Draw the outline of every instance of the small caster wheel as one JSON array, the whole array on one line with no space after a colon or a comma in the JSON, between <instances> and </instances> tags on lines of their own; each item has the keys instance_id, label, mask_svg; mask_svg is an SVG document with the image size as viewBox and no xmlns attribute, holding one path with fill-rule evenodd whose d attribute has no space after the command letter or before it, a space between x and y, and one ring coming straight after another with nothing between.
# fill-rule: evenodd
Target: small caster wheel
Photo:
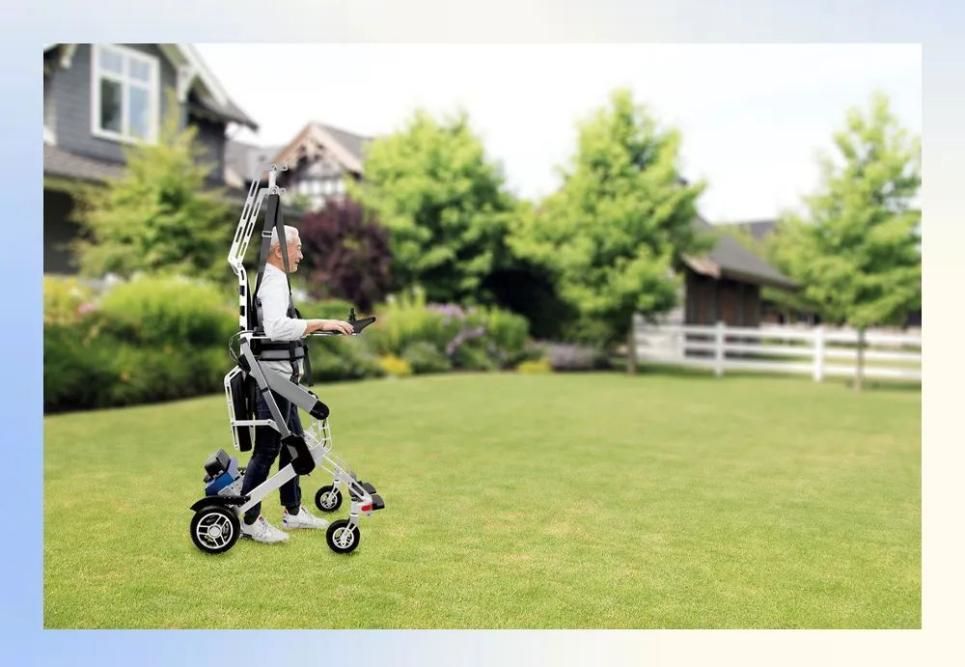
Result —
<instances>
[{"instance_id":1,"label":"small caster wheel","mask_svg":"<svg viewBox=\"0 0 965 667\"><path fill-rule=\"evenodd\" d=\"M190 525L190 532L193 543L203 552L211 554L218 554L226 552L236 543L240 536L240 522L236 513L232 510L223 506L210 505L197 509Z\"/></svg>"},{"instance_id":2,"label":"small caster wheel","mask_svg":"<svg viewBox=\"0 0 965 667\"><path fill-rule=\"evenodd\" d=\"M340 519L333 522L328 528L326 534L327 543L331 550L337 553L350 553L356 549L360 541L360 532L358 526L348 528L348 519Z\"/></svg>"},{"instance_id":3,"label":"small caster wheel","mask_svg":"<svg viewBox=\"0 0 965 667\"><path fill-rule=\"evenodd\" d=\"M342 500L342 495L340 490L331 485L325 485L318 490L315 496L315 504L318 509L325 512L334 512L341 506Z\"/></svg>"}]
</instances>

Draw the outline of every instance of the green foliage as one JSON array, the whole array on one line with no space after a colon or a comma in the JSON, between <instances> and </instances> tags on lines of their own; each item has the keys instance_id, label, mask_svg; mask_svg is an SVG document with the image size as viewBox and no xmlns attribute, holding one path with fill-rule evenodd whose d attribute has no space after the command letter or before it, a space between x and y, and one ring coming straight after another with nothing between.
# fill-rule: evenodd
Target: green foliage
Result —
<instances>
[{"instance_id":1,"label":"green foliage","mask_svg":"<svg viewBox=\"0 0 965 667\"><path fill-rule=\"evenodd\" d=\"M676 131L661 129L643 106L635 104L629 91L619 90L612 95L609 104L580 126L579 146L559 191L550 196L533 216L524 218L509 242L516 254L548 269L555 275L561 296L580 316L579 326L570 328L574 337L611 342L623 336L634 312L653 313L667 310L675 305L677 285L673 270L683 255L707 250L710 241L698 237L693 222L696 215L695 203L704 184L687 184L681 179L677 165L680 137Z\"/></svg>"},{"instance_id":2,"label":"green foliage","mask_svg":"<svg viewBox=\"0 0 965 667\"><path fill-rule=\"evenodd\" d=\"M529 360L519 363L516 368L516 371L523 374L544 374L551 373L553 370L548 359L542 358L544 359Z\"/></svg>"},{"instance_id":3,"label":"green foliage","mask_svg":"<svg viewBox=\"0 0 965 667\"><path fill-rule=\"evenodd\" d=\"M224 259L234 231L233 214L215 193L205 192L205 179L214 166L203 162L202 150L195 141L196 129L193 125L181 130L177 114L171 112L164 120L157 145L137 144L125 150L127 165L124 175L103 189L92 191L85 203L81 222L88 237L78 242L76 249L82 273L98 276L112 272L128 278L138 271L153 273L180 273L224 282L232 277ZM181 105L171 104L174 110Z\"/></svg>"},{"instance_id":4,"label":"green foliage","mask_svg":"<svg viewBox=\"0 0 965 667\"><path fill-rule=\"evenodd\" d=\"M484 279L500 262L506 251L502 242L516 204L505 191L501 170L486 159L481 141L471 130L465 112L448 119L437 120L424 111L417 111L401 131L376 140L367 147L363 181L350 185L350 194L378 219L389 232L393 263L392 271L397 287L423 285L431 301L467 303L485 301L490 298L482 289Z\"/></svg>"},{"instance_id":5,"label":"green foliage","mask_svg":"<svg viewBox=\"0 0 965 667\"><path fill-rule=\"evenodd\" d=\"M313 382L317 383L378 377L385 375L376 358L361 338L325 337L320 339L312 340L309 347L311 357Z\"/></svg>"},{"instance_id":6,"label":"green foliage","mask_svg":"<svg viewBox=\"0 0 965 667\"><path fill-rule=\"evenodd\" d=\"M334 319L345 320L353 306L350 302L340 299L325 299L327 300L301 302L296 304L297 308L304 318L311 319ZM356 313L361 317L363 313Z\"/></svg>"},{"instance_id":7,"label":"green foliage","mask_svg":"<svg viewBox=\"0 0 965 667\"><path fill-rule=\"evenodd\" d=\"M168 400L219 391L223 384L223 377L230 366L224 347L196 347L170 344L153 346L141 346L105 333L90 321L103 318L89 318L80 325L47 325L44 332L44 408L47 412L105 407Z\"/></svg>"},{"instance_id":8,"label":"green foliage","mask_svg":"<svg viewBox=\"0 0 965 667\"><path fill-rule=\"evenodd\" d=\"M920 140L899 126L885 95L877 94L866 114L855 108L849 111L845 128L834 135L836 157L823 156L821 162L823 181L817 193L805 199L807 215L785 215L775 235L773 257L780 268L802 285L802 297L829 322L846 323L857 328L901 322L909 311L921 306L920 210L916 204L920 182Z\"/></svg>"},{"instance_id":9,"label":"green foliage","mask_svg":"<svg viewBox=\"0 0 965 667\"><path fill-rule=\"evenodd\" d=\"M394 355L384 355L379 358L378 362L380 366L387 375L394 377L406 377L412 375L413 369L406 360Z\"/></svg>"},{"instance_id":10,"label":"green foliage","mask_svg":"<svg viewBox=\"0 0 965 667\"><path fill-rule=\"evenodd\" d=\"M179 277L141 277L112 289L101 299L100 310L104 318L105 332L130 341L146 345L222 346L237 329L237 316L235 308L227 305L223 291L211 285Z\"/></svg>"},{"instance_id":11,"label":"green foliage","mask_svg":"<svg viewBox=\"0 0 965 667\"><path fill-rule=\"evenodd\" d=\"M475 343L470 343L459 346L452 354L452 360L455 367L463 370L482 371L491 371L499 368L498 362L492 358L483 344L477 342Z\"/></svg>"},{"instance_id":12,"label":"green foliage","mask_svg":"<svg viewBox=\"0 0 965 667\"><path fill-rule=\"evenodd\" d=\"M417 341L408 345L402 353L402 358L408 363L415 374L439 373L449 371L452 365L447 356L434 345L427 341Z\"/></svg>"},{"instance_id":13,"label":"green foliage","mask_svg":"<svg viewBox=\"0 0 965 667\"><path fill-rule=\"evenodd\" d=\"M425 292L419 288L415 288L401 294L391 296L377 311L378 320L375 325L365 331L373 350L382 355L388 354L399 355L413 342L428 341L440 350L456 335L460 326L458 322L448 321L441 313L430 310L427 305Z\"/></svg>"},{"instance_id":14,"label":"green foliage","mask_svg":"<svg viewBox=\"0 0 965 667\"><path fill-rule=\"evenodd\" d=\"M83 316L83 310L92 303L94 297L93 290L82 283L76 278L51 275L43 275L43 296L44 300L43 313L45 326L53 324L64 325L77 324Z\"/></svg>"},{"instance_id":15,"label":"green foliage","mask_svg":"<svg viewBox=\"0 0 965 667\"><path fill-rule=\"evenodd\" d=\"M109 405L127 405L169 400L216 392L223 387L223 377L230 367L228 356L224 348L187 348L171 345L152 347L143 347L124 344L115 347L113 363L114 379L110 386Z\"/></svg>"},{"instance_id":16,"label":"green foliage","mask_svg":"<svg viewBox=\"0 0 965 667\"><path fill-rule=\"evenodd\" d=\"M114 366L114 359L117 341L103 337L91 337L86 327L73 324L45 324L43 342L44 351L43 370L44 411L51 411L100 407L111 404L110 391L117 377Z\"/></svg>"}]
</instances>

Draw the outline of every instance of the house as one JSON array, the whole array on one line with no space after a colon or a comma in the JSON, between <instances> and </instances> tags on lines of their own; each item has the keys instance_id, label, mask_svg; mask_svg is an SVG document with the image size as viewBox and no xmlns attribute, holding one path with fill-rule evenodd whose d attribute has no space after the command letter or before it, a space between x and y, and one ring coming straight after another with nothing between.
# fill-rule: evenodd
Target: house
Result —
<instances>
[{"instance_id":1,"label":"house","mask_svg":"<svg viewBox=\"0 0 965 667\"><path fill-rule=\"evenodd\" d=\"M762 287L770 287L792 291L798 287L794 282L731 236L718 234L714 245L708 253L701 257L684 257L684 293L683 304L674 318L686 324L709 325L719 321L734 327L755 327L760 325L764 311L764 301L761 296ZM698 217L694 223L699 232L713 232L714 226Z\"/></svg>"},{"instance_id":2,"label":"house","mask_svg":"<svg viewBox=\"0 0 965 667\"><path fill-rule=\"evenodd\" d=\"M295 207L307 210L317 210L323 207L326 201L345 197L347 179L357 180L361 178L365 147L373 139L317 122L310 122L284 146L259 147L239 142L229 142L227 150L226 181L234 187L247 187L255 177L265 178L264 172L271 164L288 165L289 171L281 173L277 182L302 204Z\"/></svg>"},{"instance_id":3,"label":"house","mask_svg":"<svg viewBox=\"0 0 965 667\"><path fill-rule=\"evenodd\" d=\"M209 178L212 186L225 186L226 134L237 125L257 130L257 124L233 102L191 45L174 44L46 44L44 50L44 272L71 273L75 271L67 246L80 232L74 216L76 186L81 183L100 184L123 174L125 144L157 141L162 116L169 111L167 91L172 90L182 126L194 125L206 160L216 166Z\"/></svg>"},{"instance_id":4,"label":"house","mask_svg":"<svg viewBox=\"0 0 965 667\"><path fill-rule=\"evenodd\" d=\"M820 324L822 320L818 314L809 310L796 309L764 299L761 304L762 320L773 324L791 324L795 323L813 325ZM758 220L727 223L748 235L757 243L761 243L776 231L778 223L775 219ZM920 328L922 320L922 311L920 307L908 313L902 326L906 328Z\"/></svg>"}]
</instances>

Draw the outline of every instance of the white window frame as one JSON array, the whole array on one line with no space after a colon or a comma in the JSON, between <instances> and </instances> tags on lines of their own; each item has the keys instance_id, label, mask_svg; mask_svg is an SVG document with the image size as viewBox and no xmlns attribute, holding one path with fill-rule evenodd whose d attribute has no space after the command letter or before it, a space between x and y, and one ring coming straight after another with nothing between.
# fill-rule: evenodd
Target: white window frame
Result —
<instances>
[{"instance_id":1,"label":"white window frame","mask_svg":"<svg viewBox=\"0 0 965 667\"><path fill-rule=\"evenodd\" d=\"M132 144L141 142L156 143L159 134L160 116L160 67L158 58L126 47L112 44L108 45L93 44L91 48L91 131L94 136L113 141ZM148 84L148 104L150 116L148 124L148 135L145 140L130 134L130 127L128 94L130 79L126 72L128 59L138 61L148 66L150 74ZM122 129L120 133L100 128L100 81L105 78L121 84L121 125ZM101 53L104 49L116 52L125 59L124 72L119 75L113 72L100 72ZM144 82L137 79L136 85L143 88Z\"/></svg>"}]
</instances>

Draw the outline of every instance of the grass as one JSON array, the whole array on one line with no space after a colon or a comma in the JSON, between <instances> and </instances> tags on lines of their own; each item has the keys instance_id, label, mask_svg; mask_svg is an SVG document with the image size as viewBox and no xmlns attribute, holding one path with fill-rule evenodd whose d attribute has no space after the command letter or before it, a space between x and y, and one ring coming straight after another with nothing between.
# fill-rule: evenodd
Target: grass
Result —
<instances>
[{"instance_id":1,"label":"grass","mask_svg":"<svg viewBox=\"0 0 965 667\"><path fill-rule=\"evenodd\" d=\"M45 419L45 627L56 628L917 628L921 626L920 490L920 392L904 390L856 393L846 387L792 378L695 376L650 372L634 377L616 373L527 376L509 374L451 375L339 384L319 389L331 409L336 449L384 494L388 508L362 523L362 545L350 556L330 553L320 532L296 532L286 545L269 546L243 541L221 557L197 551L188 537L189 506L202 493L203 460L217 448L231 449L224 402L220 395L162 405L52 416ZM276 493L264 503L269 521L281 517ZM302 480L306 497L326 481L316 475Z\"/></svg>"}]
</instances>

